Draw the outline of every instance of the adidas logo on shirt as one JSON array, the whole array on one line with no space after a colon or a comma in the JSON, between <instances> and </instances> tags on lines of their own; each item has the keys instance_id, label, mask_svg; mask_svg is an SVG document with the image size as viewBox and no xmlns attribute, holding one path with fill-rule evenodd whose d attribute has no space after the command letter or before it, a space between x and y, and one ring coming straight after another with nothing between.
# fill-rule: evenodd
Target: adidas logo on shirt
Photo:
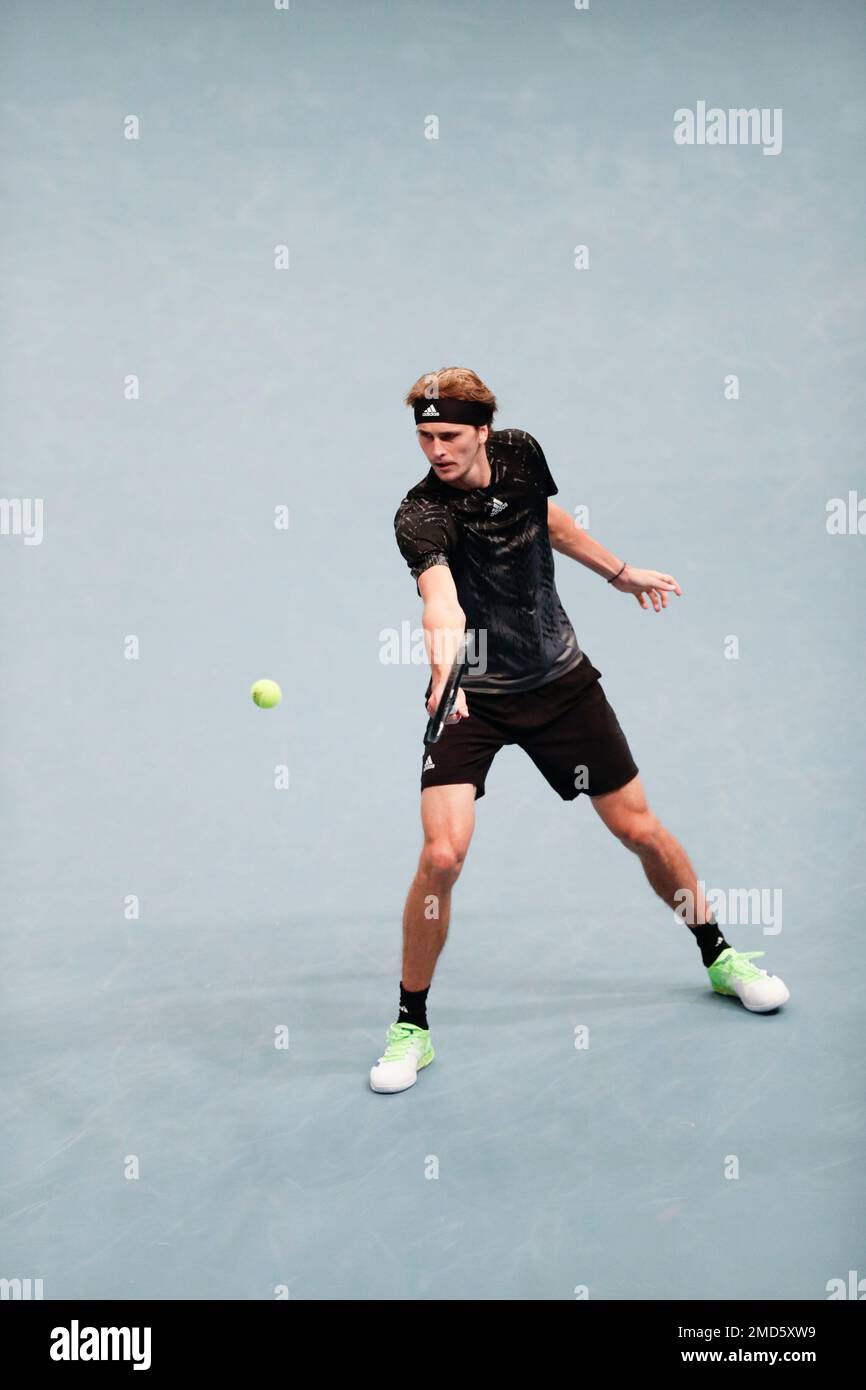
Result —
<instances>
[{"instance_id":1,"label":"adidas logo on shirt","mask_svg":"<svg viewBox=\"0 0 866 1390\"><path fill-rule=\"evenodd\" d=\"M431 404L422 414L422 418L427 417L438 417L439 413L434 404Z\"/></svg>"},{"instance_id":2,"label":"adidas logo on shirt","mask_svg":"<svg viewBox=\"0 0 866 1390\"><path fill-rule=\"evenodd\" d=\"M431 756L428 753L428 755L422 769L424 771L434 768L435 766Z\"/></svg>"},{"instance_id":3,"label":"adidas logo on shirt","mask_svg":"<svg viewBox=\"0 0 866 1390\"><path fill-rule=\"evenodd\" d=\"M498 514L508 506L507 502L494 498L492 503L490 515L494 516Z\"/></svg>"}]
</instances>

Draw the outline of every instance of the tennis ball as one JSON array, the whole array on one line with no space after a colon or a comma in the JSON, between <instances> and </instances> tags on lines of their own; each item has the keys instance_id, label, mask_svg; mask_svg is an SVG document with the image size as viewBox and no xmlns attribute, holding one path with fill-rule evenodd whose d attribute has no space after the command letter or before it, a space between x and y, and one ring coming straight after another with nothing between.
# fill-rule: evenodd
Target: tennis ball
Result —
<instances>
[{"instance_id":1,"label":"tennis ball","mask_svg":"<svg viewBox=\"0 0 866 1390\"><path fill-rule=\"evenodd\" d=\"M282 697L280 687L275 681L268 679L260 679L251 686L251 696L257 707L269 709L278 705Z\"/></svg>"}]
</instances>

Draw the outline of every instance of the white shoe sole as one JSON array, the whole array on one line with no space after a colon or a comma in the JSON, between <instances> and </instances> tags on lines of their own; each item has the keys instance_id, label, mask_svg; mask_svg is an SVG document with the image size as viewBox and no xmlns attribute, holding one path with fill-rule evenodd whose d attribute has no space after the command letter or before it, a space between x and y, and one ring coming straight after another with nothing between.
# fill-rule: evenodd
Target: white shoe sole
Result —
<instances>
[{"instance_id":1,"label":"white shoe sole","mask_svg":"<svg viewBox=\"0 0 866 1390\"><path fill-rule=\"evenodd\" d=\"M398 1093L413 1086L416 1082L418 1072L428 1065L435 1059L431 1056L427 1061L419 1063L414 1074L404 1081L396 1081L391 1084L377 1084L373 1074L379 1067L371 1068L369 1083L372 1090L377 1093L388 1094Z\"/></svg>"},{"instance_id":2,"label":"white shoe sole","mask_svg":"<svg viewBox=\"0 0 866 1390\"><path fill-rule=\"evenodd\" d=\"M771 1012L781 1007L789 1001L790 997L790 992L781 982L783 993L775 1001L763 1004L751 1004L741 997L741 1001L748 1010L754 1012Z\"/></svg>"}]
</instances>

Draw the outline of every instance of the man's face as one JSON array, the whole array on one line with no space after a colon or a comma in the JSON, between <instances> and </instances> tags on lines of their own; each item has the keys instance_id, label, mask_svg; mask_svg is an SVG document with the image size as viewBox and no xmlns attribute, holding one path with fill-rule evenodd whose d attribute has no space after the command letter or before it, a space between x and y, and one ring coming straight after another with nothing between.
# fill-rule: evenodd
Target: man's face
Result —
<instances>
[{"instance_id":1,"label":"man's face","mask_svg":"<svg viewBox=\"0 0 866 1390\"><path fill-rule=\"evenodd\" d=\"M479 427L449 423L420 424L417 428L417 435L422 448L437 477L451 485L459 485L460 481L471 469L490 432L487 426Z\"/></svg>"}]
</instances>

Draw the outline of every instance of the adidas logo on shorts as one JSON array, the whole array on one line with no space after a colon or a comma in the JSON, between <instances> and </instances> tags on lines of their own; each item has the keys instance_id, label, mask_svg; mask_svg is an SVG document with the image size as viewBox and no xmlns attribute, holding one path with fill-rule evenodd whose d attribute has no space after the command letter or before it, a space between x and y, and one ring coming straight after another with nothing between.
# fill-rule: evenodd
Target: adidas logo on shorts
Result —
<instances>
[{"instance_id":1,"label":"adidas logo on shorts","mask_svg":"<svg viewBox=\"0 0 866 1390\"><path fill-rule=\"evenodd\" d=\"M425 762L422 768L422 772L435 767L432 757L428 754Z\"/></svg>"}]
</instances>

